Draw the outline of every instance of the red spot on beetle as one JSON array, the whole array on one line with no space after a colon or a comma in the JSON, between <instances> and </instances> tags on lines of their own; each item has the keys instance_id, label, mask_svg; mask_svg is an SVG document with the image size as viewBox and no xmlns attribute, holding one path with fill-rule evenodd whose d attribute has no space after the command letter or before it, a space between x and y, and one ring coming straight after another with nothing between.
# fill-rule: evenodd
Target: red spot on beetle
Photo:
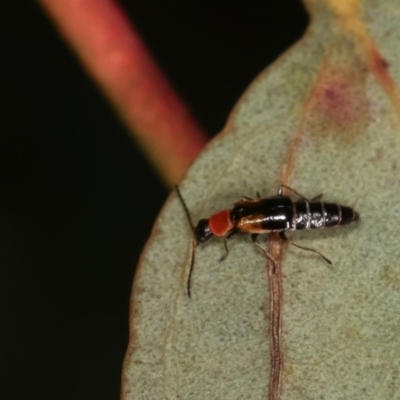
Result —
<instances>
[{"instance_id":1,"label":"red spot on beetle","mask_svg":"<svg viewBox=\"0 0 400 400\"><path fill-rule=\"evenodd\" d=\"M230 210L223 210L213 215L209 218L209 227L212 232L215 236L225 236L229 230L233 229L233 225L230 219Z\"/></svg>"}]
</instances>

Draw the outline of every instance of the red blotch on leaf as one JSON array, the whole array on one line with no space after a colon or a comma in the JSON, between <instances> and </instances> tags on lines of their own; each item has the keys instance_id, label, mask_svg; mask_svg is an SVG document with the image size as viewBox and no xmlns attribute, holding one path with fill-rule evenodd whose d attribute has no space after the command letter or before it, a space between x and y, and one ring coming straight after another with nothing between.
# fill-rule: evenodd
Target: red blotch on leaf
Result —
<instances>
[{"instance_id":1,"label":"red blotch on leaf","mask_svg":"<svg viewBox=\"0 0 400 400\"><path fill-rule=\"evenodd\" d=\"M389 70L389 64L387 60L383 58L379 52L376 48L373 48L371 52L372 67L373 71L377 76L380 81L384 83L386 87L391 87L393 84L392 78L390 77Z\"/></svg>"},{"instance_id":2,"label":"red blotch on leaf","mask_svg":"<svg viewBox=\"0 0 400 400\"><path fill-rule=\"evenodd\" d=\"M327 67L321 73L320 77L317 81L312 102L312 113L319 122L319 124L323 123L325 129L344 132L344 131L353 129L368 116L369 102L365 92L365 82L366 68L352 68L338 67Z\"/></svg>"}]
</instances>

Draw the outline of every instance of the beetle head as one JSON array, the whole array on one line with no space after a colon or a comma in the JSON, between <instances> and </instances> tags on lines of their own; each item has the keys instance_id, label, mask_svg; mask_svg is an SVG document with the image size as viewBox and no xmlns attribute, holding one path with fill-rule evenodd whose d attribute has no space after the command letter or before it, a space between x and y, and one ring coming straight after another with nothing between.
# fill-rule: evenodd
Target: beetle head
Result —
<instances>
[{"instance_id":1,"label":"beetle head","mask_svg":"<svg viewBox=\"0 0 400 400\"><path fill-rule=\"evenodd\" d=\"M211 238L213 234L209 226L209 220L207 219L201 219L197 224L194 230L194 236L197 243L202 243L206 241Z\"/></svg>"}]
</instances>

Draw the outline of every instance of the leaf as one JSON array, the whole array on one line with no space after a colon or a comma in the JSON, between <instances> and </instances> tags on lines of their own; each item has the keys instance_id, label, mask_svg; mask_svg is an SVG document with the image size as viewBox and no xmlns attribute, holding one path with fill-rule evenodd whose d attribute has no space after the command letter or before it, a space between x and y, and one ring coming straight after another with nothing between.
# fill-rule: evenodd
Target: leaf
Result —
<instances>
[{"instance_id":1,"label":"leaf","mask_svg":"<svg viewBox=\"0 0 400 400\"><path fill-rule=\"evenodd\" d=\"M124 367L122 392L124 399L354 399L391 399L400 397L400 247L397 242L400 235L400 99L397 85L400 79L398 43L400 3L393 1L310 0L306 3L314 19L305 38L255 80L236 106L223 133L207 148L189 171L180 188L195 221L230 206L242 196L255 197L258 190L263 197L275 194L280 183L286 183L309 198L323 192L325 201L352 206L361 214L360 223L335 229L295 232L289 236L301 245L317 249L334 262L330 268L316 255L282 243L275 237L265 237L267 247L277 263L275 274L269 261L252 245L248 235L237 235L229 241L229 254L225 262L218 262L224 252L223 243L215 239L197 249L192 284L192 299L185 294L191 251L191 231L176 193L172 194L156 223L137 270L131 305L131 337Z\"/></svg>"}]
</instances>

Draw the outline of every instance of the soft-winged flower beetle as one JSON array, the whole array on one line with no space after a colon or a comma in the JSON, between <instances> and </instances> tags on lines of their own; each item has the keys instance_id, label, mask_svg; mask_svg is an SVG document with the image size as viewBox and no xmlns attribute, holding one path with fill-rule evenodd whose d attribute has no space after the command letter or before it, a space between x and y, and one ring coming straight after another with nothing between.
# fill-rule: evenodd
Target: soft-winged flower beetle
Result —
<instances>
[{"instance_id":1,"label":"soft-winged flower beetle","mask_svg":"<svg viewBox=\"0 0 400 400\"><path fill-rule=\"evenodd\" d=\"M290 187L280 184L277 195L265 198L255 198L243 197L235 203L232 209L226 209L213 214L207 219L200 219L194 227L189 210L183 198L178 186L176 186L176 190L183 206L191 227L194 233L191 262L187 280L187 295L191 297L191 277L193 269L195 256L195 250L198 244L208 241L211 237L215 236L224 238L225 253L220 261L224 260L228 254L227 240L237 233L242 232L250 233L253 242L275 266L275 261L257 241L258 235L277 232L282 240L304 250L314 252L324 259L327 263L332 264L330 260L316 250L296 244L286 237L285 231L320 229L345 225L359 220L359 215L353 208L333 203L320 202L321 195L309 200ZM283 187L296 195L300 199L296 200L283 194Z\"/></svg>"}]
</instances>

